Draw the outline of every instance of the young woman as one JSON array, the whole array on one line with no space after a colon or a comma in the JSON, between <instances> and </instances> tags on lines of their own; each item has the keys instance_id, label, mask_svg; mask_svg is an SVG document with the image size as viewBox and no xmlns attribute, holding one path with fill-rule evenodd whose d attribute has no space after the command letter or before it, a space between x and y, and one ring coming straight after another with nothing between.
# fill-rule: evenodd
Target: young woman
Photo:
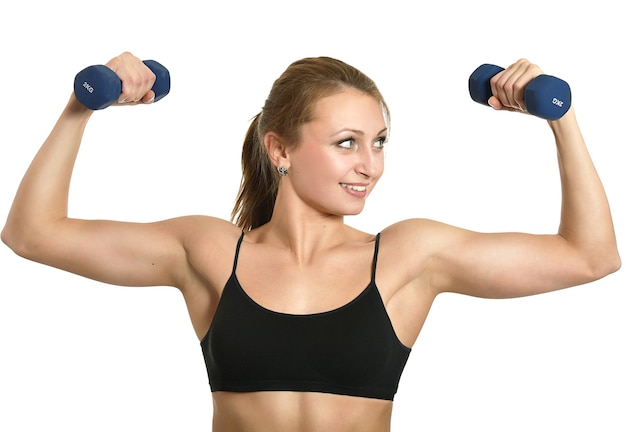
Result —
<instances>
[{"instance_id":1,"label":"young woman","mask_svg":"<svg viewBox=\"0 0 626 432\"><path fill-rule=\"evenodd\" d=\"M384 148L389 130L387 105L373 81L349 65L331 58L306 58L291 64L275 83L265 104L250 126L242 149L243 180L233 216L235 223L207 216L188 216L152 223L137 223L69 218L67 212L70 179L85 127L93 113L72 97L23 178L1 236L17 255L106 283L129 286L174 286L182 292L205 358L213 397L213 427L215 431L382 431L390 429L392 402L404 366L436 295L445 291L489 298L506 298L543 293L597 280L621 267L608 201L576 122L573 108L559 120L547 122L555 138L562 184L562 213L558 233L543 235L515 233L482 234L424 219L401 220L378 233L364 233L344 224L344 216L358 214L384 171ZM542 70L522 59L492 78L492 108L524 112L523 89ZM136 57L126 52L106 64L122 78L123 90L117 105L151 103L154 74Z\"/></svg>"}]
</instances>

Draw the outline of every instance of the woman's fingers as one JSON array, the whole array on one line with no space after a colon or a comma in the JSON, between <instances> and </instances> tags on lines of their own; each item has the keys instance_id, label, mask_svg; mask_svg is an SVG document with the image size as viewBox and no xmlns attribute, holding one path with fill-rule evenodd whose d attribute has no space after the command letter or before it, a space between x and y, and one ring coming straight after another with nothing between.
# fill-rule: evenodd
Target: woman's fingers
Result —
<instances>
[{"instance_id":1,"label":"woman's fingers","mask_svg":"<svg viewBox=\"0 0 626 432\"><path fill-rule=\"evenodd\" d=\"M525 59L521 59L494 76L491 80L491 84L493 97L489 99L489 104L495 109L499 109L522 112L526 112L526 105L524 99L524 92L528 83L539 75L543 73L539 67Z\"/></svg>"},{"instance_id":2,"label":"woman's fingers","mask_svg":"<svg viewBox=\"0 0 626 432\"><path fill-rule=\"evenodd\" d=\"M107 64L119 77L122 82L122 91L118 100L118 104L126 104L149 103L154 100L155 94L151 89L156 79L155 74L144 64L142 60L128 52L126 52L112 59Z\"/></svg>"}]
</instances>

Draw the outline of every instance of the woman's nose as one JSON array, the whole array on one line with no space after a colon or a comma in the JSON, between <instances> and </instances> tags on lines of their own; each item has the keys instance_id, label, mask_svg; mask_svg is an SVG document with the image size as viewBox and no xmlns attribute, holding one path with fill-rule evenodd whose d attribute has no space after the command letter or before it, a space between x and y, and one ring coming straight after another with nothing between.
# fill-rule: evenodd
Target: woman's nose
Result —
<instances>
[{"instance_id":1,"label":"woman's nose","mask_svg":"<svg viewBox=\"0 0 626 432\"><path fill-rule=\"evenodd\" d=\"M382 172L383 166L383 153L371 148L360 148L358 152L358 163L355 170L361 175L368 178L377 177Z\"/></svg>"}]
</instances>

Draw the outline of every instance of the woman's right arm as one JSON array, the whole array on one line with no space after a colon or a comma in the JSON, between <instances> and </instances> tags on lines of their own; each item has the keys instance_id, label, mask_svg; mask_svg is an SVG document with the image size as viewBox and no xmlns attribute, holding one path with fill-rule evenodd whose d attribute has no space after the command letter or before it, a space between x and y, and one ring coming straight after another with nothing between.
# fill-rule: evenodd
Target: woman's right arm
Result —
<instances>
[{"instance_id":1,"label":"woman's right arm","mask_svg":"<svg viewBox=\"0 0 626 432\"><path fill-rule=\"evenodd\" d=\"M93 112L79 103L73 94L50 134L38 152L21 181L2 233L2 241L20 256L90 278L108 283L131 286L168 285L180 287L188 266L183 237L186 218L153 223L131 223L97 220L84 220L68 218L68 198L71 176L85 128ZM137 58L127 52L109 61L107 65L119 75L123 83L123 91L119 101L132 101L129 103L150 103L155 96L151 89L155 75Z\"/></svg>"}]
</instances>

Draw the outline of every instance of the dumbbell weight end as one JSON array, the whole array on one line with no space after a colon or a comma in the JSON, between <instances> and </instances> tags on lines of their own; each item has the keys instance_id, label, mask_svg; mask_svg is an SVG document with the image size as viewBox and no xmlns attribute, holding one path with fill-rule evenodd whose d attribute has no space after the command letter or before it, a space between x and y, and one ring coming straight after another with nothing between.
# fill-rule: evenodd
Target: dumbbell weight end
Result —
<instances>
[{"instance_id":1,"label":"dumbbell weight end","mask_svg":"<svg viewBox=\"0 0 626 432\"><path fill-rule=\"evenodd\" d=\"M106 108L115 102L119 98L122 88L122 83L118 76L111 69L104 65L93 65L84 69L77 74L74 81L74 93L79 102L86 107L92 110L98 110Z\"/></svg>"},{"instance_id":2,"label":"dumbbell weight end","mask_svg":"<svg viewBox=\"0 0 626 432\"><path fill-rule=\"evenodd\" d=\"M156 78L155 82L152 88L155 94L154 102L158 101L164 97L170 92L171 82L170 74L168 70L162 65L154 60L145 60L144 63L155 74Z\"/></svg>"}]
</instances>

